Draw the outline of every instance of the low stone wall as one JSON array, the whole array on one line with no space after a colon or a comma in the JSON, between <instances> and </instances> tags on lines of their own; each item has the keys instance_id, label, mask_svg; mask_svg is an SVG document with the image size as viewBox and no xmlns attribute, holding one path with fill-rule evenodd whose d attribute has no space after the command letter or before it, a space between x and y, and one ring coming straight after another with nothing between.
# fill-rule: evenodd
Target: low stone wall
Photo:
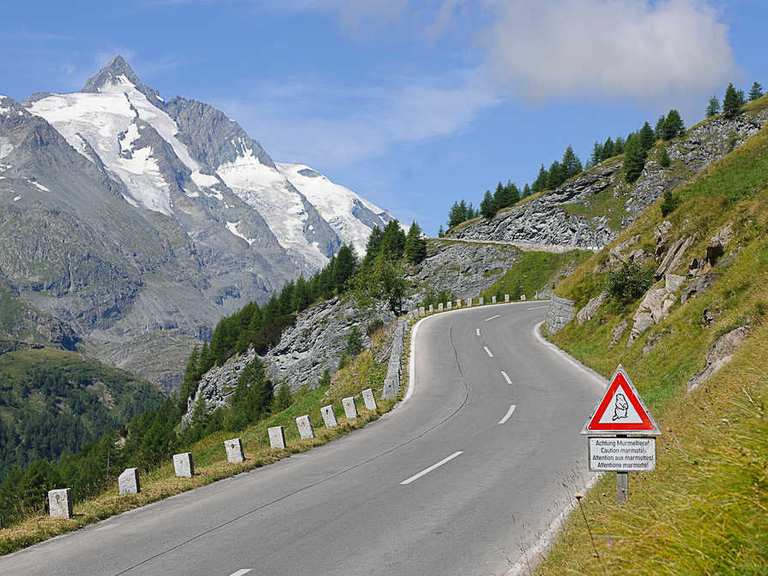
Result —
<instances>
[{"instance_id":1,"label":"low stone wall","mask_svg":"<svg viewBox=\"0 0 768 576\"><path fill-rule=\"evenodd\" d=\"M399 320L395 329L387 372L384 383L382 398L385 399L395 398L398 394L400 390L401 378L401 366L404 347L404 341L407 324L406 320Z\"/></svg>"},{"instance_id":2,"label":"low stone wall","mask_svg":"<svg viewBox=\"0 0 768 576\"><path fill-rule=\"evenodd\" d=\"M575 307L573 301L553 295L550 300L546 318L546 325L549 333L553 334L559 331L575 317Z\"/></svg>"}]
</instances>

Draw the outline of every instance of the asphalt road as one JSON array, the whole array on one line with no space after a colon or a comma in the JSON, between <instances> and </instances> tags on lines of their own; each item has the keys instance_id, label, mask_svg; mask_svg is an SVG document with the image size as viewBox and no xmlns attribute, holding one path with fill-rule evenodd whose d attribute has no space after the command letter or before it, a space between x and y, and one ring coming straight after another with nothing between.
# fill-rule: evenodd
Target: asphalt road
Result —
<instances>
[{"instance_id":1,"label":"asphalt road","mask_svg":"<svg viewBox=\"0 0 768 576\"><path fill-rule=\"evenodd\" d=\"M586 440L578 434L601 392L597 381L538 341L532 331L545 315L544 304L533 302L468 309L436 315L421 321L416 338L415 388L412 397L378 421L326 446L113 518L0 559L0 575L60 576L175 575L181 576L416 575L462 576L504 574L513 564L530 556L538 539L586 480Z\"/></svg>"}]
</instances>

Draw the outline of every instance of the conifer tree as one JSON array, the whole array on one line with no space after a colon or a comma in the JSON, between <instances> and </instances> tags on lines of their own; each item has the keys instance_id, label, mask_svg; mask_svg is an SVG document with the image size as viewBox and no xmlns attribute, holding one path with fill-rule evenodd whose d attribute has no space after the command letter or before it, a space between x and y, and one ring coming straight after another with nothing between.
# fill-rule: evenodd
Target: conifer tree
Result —
<instances>
[{"instance_id":1,"label":"conifer tree","mask_svg":"<svg viewBox=\"0 0 768 576\"><path fill-rule=\"evenodd\" d=\"M657 140L664 139L664 129L666 120L666 116L662 115L657 121L654 132Z\"/></svg>"},{"instance_id":2,"label":"conifer tree","mask_svg":"<svg viewBox=\"0 0 768 576\"><path fill-rule=\"evenodd\" d=\"M641 174L646 160L646 153L642 146L639 136L633 134L627 141L625 148L624 166L625 180L630 183L635 182Z\"/></svg>"},{"instance_id":3,"label":"conifer tree","mask_svg":"<svg viewBox=\"0 0 768 576\"><path fill-rule=\"evenodd\" d=\"M607 138L602 147L602 160L606 160L614 156L618 153L616 149L616 146L613 139L610 137Z\"/></svg>"},{"instance_id":4,"label":"conifer tree","mask_svg":"<svg viewBox=\"0 0 768 576\"><path fill-rule=\"evenodd\" d=\"M273 403L273 411L276 412L287 409L291 404L291 392L287 381L284 381L278 386Z\"/></svg>"},{"instance_id":5,"label":"conifer tree","mask_svg":"<svg viewBox=\"0 0 768 576\"><path fill-rule=\"evenodd\" d=\"M598 164L603 161L603 157L604 149L602 144L598 142L594 142L593 148L592 155L590 159L590 165L594 166Z\"/></svg>"},{"instance_id":6,"label":"conifer tree","mask_svg":"<svg viewBox=\"0 0 768 576\"><path fill-rule=\"evenodd\" d=\"M524 186L521 196L521 197L525 197L530 195L532 192L531 187L527 182Z\"/></svg>"},{"instance_id":7,"label":"conifer tree","mask_svg":"<svg viewBox=\"0 0 768 576\"><path fill-rule=\"evenodd\" d=\"M444 237L445 233L442 225L440 225L438 232L438 237L440 238Z\"/></svg>"},{"instance_id":8,"label":"conifer tree","mask_svg":"<svg viewBox=\"0 0 768 576\"><path fill-rule=\"evenodd\" d=\"M742 104L738 93L732 83L728 84L723 102L723 114L726 118L731 119L735 118L740 113Z\"/></svg>"},{"instance_id":9,"label":"conifer tree","mask_svg":"<svg viewBox=\"0 0 768 576\"><path fill-rule=\"evenodd\" d=\"M710 118L720 113L720 103L719 99L714 95L709 101L706 110L706 117Z\"/></svg>"},{"instance_id":10,"label":"conifer tree","mask_svg":"<svg viewBox=\"0 0 768 576\"><path fill-rule=\"evenodd\" d=\"M749 101L755 101L763 96L763 88L759 82L754 82L750 90L749 95Z\"/></svg>"},{"instance_id":11,"label":"conifer tree","mask_svg":"<svg viewBox=\"0 0 768 576\"><path fill-rule=\"evenodd\" d=\"M413 264L417 264L424 260L426 256L427 250L426 240L419 225L414 220L406 236L405 253L406 259Z\"/></svg>"},{"instance_id":12,"label":"conifer tree","mask_svg":"<svg viewBox=\"0 0 768 576\"><path fill-rule=\"evenodd\" d=\"M682 118L677 110L671 109L667 115L664 123L663 136L663 140L670 140L683 134L685 130L684 124Z\"/></svg>"},{"instance_id":13,"label":"conifer tree","mask_svg":"<svg viewBox=\"0 0 768 576\"><path fill-rule=\"evenodd\" d=\"M200 354L197 344L193 349L188 359L185 371L179 392L179 406L181 410L186 411L188 399L196 392L197 383L200 377L199 370L199 360Z\"/></svg>"},{"instance_id":14,"label":"conifer tree","mask_svg":"<svg viewBox=\"0 0 768 576\"><path fill-rule=\"evenodd\" d=\"M339 294L346 290L348 283L356 271L357 265L357 259L353 249L346 244L341 247L336 255L334 270L334 278L336 290Z\"/></svg>"},{"instance_id":15,"label":"conifer tree","mask_svg":"<svg viewBox=\"0 0 768 576\"><path fill-rule=\"evenodd\" d=\"M563 182L568 179L580 173L584 169L581 162L574 152L572 147L569 145L564 152L561 163L563 176Z\"/></svg>"},{"instance_id":16,"label":"conifer tree","mask_svg":"<svg viewBox=\"0 0 768 576\"><path fill-rule=\"evenodd\" d=\"M643 126L639 132L640 143L645 152L647 152L652 149L655 144L656 137L654 131L648 122L645 122Z\"/></svg>"},{"instance_id":17,"label":"conifer tree","mask_svg":"<svg viewBox=\"0 0 768 576\"><path fill-rule=\"evenodd\" d=\"M617 137L614 143L613 151L615 155L619 155L624 153L625 147L625 140L621 137Z\"/></svg>"},{"instance_id":18,"label":"conifer tree","mask_svg":"<svg viewBox=\"0 0 768 576\"><path fill-rule=\"evenodd\" d=\"M534 182L531 189L535 192L539 192L544 190L547 186L548 177L548 173L543 164L542 164L538 173L537 177Z\"/></svg>"},{"instance_id":19,"label":"conifer tree","mask_svg":"<svg viewBox=\"0 0 768 576\"><path fill-rule=\"evenodd\" d=\"M484 218L489 219L493 218L496 214L497 210L494 201L493 197L490 191L486 191L484 195L483 199L480 205L480 210L481 214Z\"/></svg>"},{"instance_id":20,"label":"conifer tree","mask_svg":"<svg viewBox=\"0 0 768 576\"><path fill-rule=\"evenodd\" d=\"M660 151L659 156L659 163L661 167L666 168L670 167L671 161L666 146L663 146Z\"/></svg>"}]
</instances>

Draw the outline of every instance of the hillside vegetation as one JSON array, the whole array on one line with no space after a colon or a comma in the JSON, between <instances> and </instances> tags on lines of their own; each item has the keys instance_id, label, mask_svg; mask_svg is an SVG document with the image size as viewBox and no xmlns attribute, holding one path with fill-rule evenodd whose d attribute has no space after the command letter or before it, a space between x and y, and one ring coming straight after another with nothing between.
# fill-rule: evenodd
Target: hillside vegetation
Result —
<instances>
[{"instance_id":1,"label":"hillside vegetation","mask_svg":"<svg viewBox=\"0 0 768 576\"><path fill-rule=\"evenodd\" d=\"M552 339L555 343L607 377L619 363L624 365L662 427L656 472L632 475L630 501L621 508L615 504L615 476L608 473L584 499L584 511L594 539L594 548L583 516L574 513L560 539L536 572L541 575L582 574L764 574L768 563L768 364L765 355L768 343L768 128L645 212L610 247L590 258L556 288L559 295L573 299L581 309L603 293L603 302L586 318L572 322ZM681 250L662 274L653 274L675 246ZM752 109L768 105L766 98L749 105ZM660 306L647 298L655 293Z\"/></svg>"}]
</instances>

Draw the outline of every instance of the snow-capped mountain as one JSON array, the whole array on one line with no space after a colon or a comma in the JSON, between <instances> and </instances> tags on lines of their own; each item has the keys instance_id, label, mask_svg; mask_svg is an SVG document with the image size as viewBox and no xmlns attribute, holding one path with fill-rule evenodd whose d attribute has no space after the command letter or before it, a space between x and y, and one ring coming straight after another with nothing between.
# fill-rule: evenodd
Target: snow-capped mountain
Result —
<instances>
[{"instance_id":1,"label":"snow-capped mountain","mask_svg":"<svg viewBox=\"0 0 768 576\"><path fill-rule=\"evenodd\" d=\"M304 165L275 163L266 151L237 124L211 105L179 97L165 101L157 91L145 85L119 55L88 81L80 93L39 94L22 104L0 97L0 243L0 275L27 303L71 325L93 354L170 386L193 339L204 337L220 317L252 300L264 301L270 293L291 278L317 270L346 242L362 254L370 229L387 224L391 215Z\"/></svg>"}]
</instances>

